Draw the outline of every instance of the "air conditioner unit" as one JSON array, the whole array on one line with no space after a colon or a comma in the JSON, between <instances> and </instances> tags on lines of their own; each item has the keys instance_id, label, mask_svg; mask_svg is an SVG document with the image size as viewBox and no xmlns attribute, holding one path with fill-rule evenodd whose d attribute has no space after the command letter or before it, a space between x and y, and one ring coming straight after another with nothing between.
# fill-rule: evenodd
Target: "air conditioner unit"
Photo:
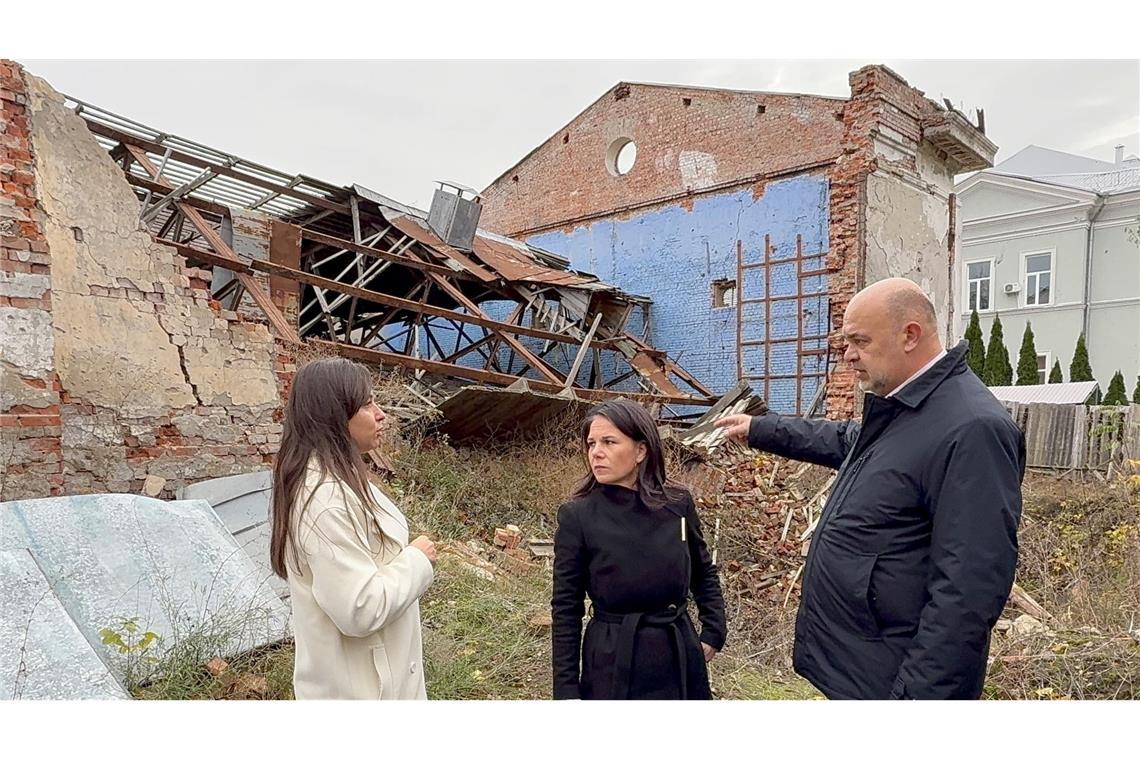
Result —
<instances>
[{"instance_id":1,"label":"air conditioner unit","mask_svg":"<svg viewBox=\"0 0 1140 760\"><path fill-rule=\"evenodd\" d=\"M1005 294L1016 294L1020 292L1020 287L1019 283L1008 283L1004 285L1003 290Z\"/></svg>"}]
</instances>

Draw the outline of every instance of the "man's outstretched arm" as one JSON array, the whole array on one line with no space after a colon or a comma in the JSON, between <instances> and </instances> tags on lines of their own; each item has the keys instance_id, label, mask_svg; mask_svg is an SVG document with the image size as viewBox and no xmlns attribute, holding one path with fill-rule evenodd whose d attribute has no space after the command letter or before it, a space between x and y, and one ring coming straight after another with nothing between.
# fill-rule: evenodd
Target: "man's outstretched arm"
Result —
<instances>
[{"instance_id":1,"label":"man's outstretched arm","mask_svg":"<svg viewBox=\"0 0 1140 760\"><path fill-rule=\"evenodd\" d=\"M860 425L854 421L811 420L792 415L769 414L755 417L740 414L728 416L714 423L716 428L725 428L729 438L752 448L795 459L838 469L843 462L858 436Z\"/></svg>"}]
</instances>

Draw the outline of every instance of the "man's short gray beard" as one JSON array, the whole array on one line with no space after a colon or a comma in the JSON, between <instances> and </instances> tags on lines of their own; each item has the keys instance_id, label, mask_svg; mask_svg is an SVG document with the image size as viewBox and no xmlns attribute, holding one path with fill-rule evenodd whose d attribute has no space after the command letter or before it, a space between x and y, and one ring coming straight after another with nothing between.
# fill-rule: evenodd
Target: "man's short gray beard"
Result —
<instances>
[{"instance_id":1,"label":"man's short gray beard","mask_svg":"<svg viewBox=\"0 0 1140 760\"><path fill-rule=\"evenodd\" d=\"M857 381L860 391L865 393L869 393L875 395L885 395L873 389L869 381L863 381L859 380L861 381Z\"/></svg>"}]
</instances>

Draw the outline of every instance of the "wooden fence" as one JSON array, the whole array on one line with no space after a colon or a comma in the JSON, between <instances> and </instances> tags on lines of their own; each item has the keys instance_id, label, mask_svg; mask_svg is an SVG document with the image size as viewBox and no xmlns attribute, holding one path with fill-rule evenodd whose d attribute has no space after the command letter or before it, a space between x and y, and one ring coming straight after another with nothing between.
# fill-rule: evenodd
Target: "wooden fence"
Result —
<instances>
[{"instance_id":1,"label":"wooden fence","mask_svg":"<svg viewBox=\"0 0 1140 760\"><path fill-rule=\"evenodd\" d=\"M1118 465L1125 459L1140 460L1140 405L1120 406L1092 406L1005 402L1006 407L1025 435L1028 467L1068 470L1106 470L1113 461Z\"/></svg>"}]
</instances>

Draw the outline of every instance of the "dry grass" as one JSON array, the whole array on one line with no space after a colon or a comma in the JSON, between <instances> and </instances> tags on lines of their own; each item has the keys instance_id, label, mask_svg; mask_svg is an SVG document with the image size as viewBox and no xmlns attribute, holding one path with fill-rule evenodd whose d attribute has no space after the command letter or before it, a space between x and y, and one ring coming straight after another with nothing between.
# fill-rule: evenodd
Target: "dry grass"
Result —
<instances>
[{"instance_id":1,"label":"dry grass","mask_svg":"<svg viewBox=\"0 0 1140 760\"><path fill-rule=\"evenodd\" d=\"M477 447L453 447L442 437L416 435L389 455L397 471L389 486L406 504L418 528L437 538L490 540L496 527L515 523L529 536L552 537L557 510L585 471L584 463L575 450L572 438L562 430L520 442L487 444Z\"/></svg>"},{"instance_id":2,"label":"dry grass","mask_svg":"<svg viewBox=\"0 0 1140 760\"><path fill-rule=\"evenodd\" d=\"M988 697L1026 699L1140 699L1140 490L1125 475L1107 483L1094 478L1082 482L1031 473L1026 480L1017 582L1054 617L1045 631L1030 634L994 633L986 691ZM1015 618L1020 612L1008 609L1006 617Z\"/></svg>"}]
</instances>

